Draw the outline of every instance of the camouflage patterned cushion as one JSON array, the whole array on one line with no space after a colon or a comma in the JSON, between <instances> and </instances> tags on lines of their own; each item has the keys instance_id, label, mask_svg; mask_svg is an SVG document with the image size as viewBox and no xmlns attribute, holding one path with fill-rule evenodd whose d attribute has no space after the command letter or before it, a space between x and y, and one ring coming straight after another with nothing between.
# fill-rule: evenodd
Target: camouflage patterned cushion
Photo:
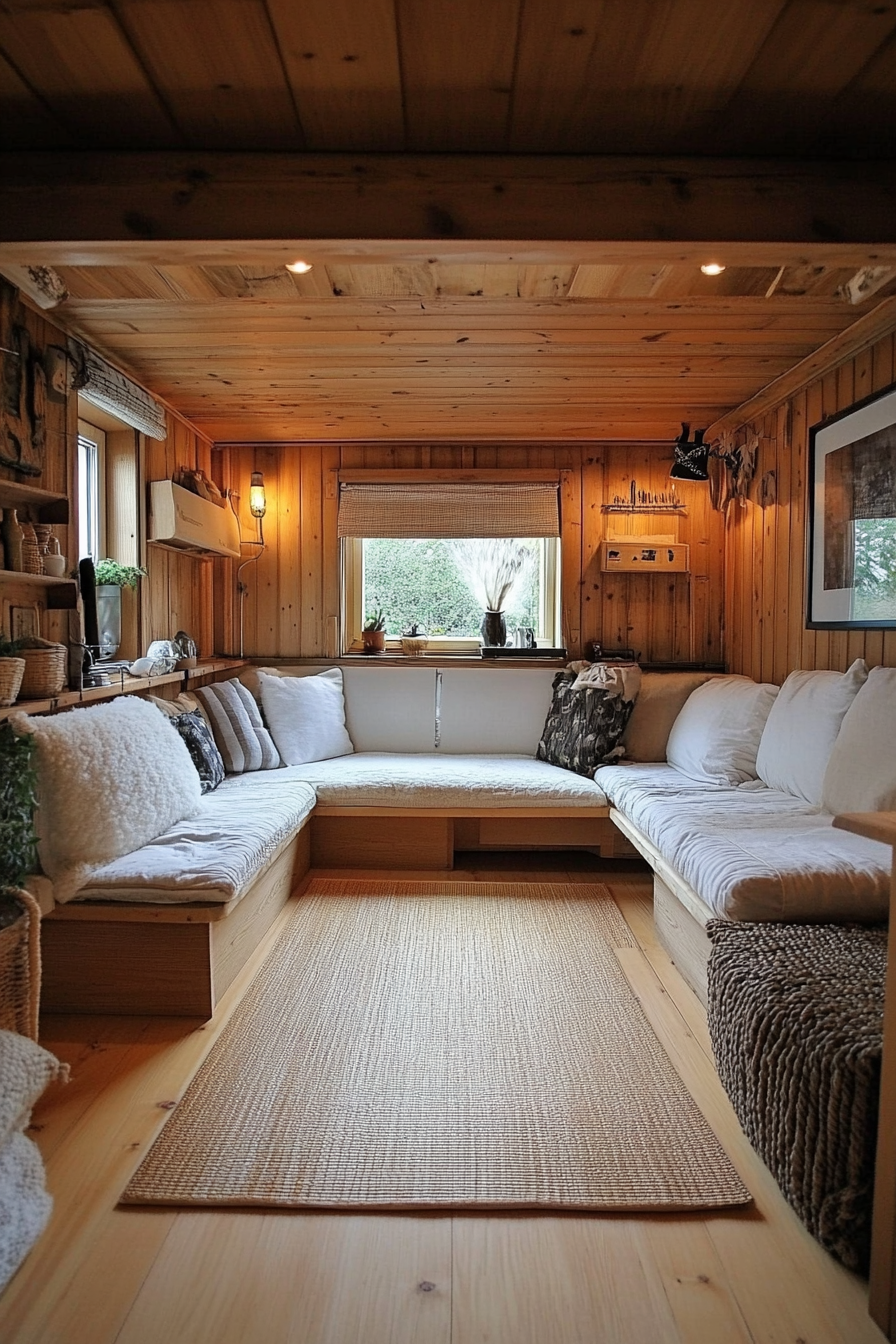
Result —
<instances>
[{"instance_id":1,"label":"camouflage patterned cushion","mask_svg":"<svg viewBox=\"0 0 896 1344\"><path fill-rule=\"evenodd\" d=\"M577 677L576 671L565 671L557 673L553 681L553 697L536 754L538 759L585 776L592 776L598 766L612 762L623 754L621 738L634 706L634 700L625 700L622 695L599 688L571 689Z\"/></svg>"}]
</instances>

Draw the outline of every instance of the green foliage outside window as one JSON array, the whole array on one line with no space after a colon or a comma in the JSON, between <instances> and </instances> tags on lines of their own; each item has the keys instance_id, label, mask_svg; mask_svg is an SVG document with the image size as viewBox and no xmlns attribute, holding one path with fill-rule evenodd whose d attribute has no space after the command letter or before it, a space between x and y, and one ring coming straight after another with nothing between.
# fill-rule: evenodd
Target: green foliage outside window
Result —
<instances>
[{"instance_id":1,"label":"green foliage outside window","mask_svg":"<svg viewBox=\"0 0 896 1344\"><path fill-rule=\"evenodd\" d=\"M484 610L470 592L450 555L450 543L441 539L365 539L363 546L364 579L363 610L370 611L382 608L386 615L388 636L397 636L414 622L426 629L431 637L478 638ZM535 564L531 583L526 591L515 595L512 607L505 612L508 631L517 626L539 627L539 566Z\"/></svg>"}]
</instances>

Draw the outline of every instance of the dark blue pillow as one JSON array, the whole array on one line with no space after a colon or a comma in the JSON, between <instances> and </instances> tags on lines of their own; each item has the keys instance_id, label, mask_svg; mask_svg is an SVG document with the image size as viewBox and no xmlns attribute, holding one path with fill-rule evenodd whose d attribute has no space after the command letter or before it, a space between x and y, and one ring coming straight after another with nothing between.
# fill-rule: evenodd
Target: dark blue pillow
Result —
<instances>
[{"instance_id":1,"label":"dark blue pillow","mask_svg":"<svg viewBox=\"0 0 896 1344\"><path fill-rule=\"evenodd\" d=\"M170 722L185 743L199 775L202 795L208 793L216 789L225 778L225 769L222 757L215 743L209 726L198 711L190 711L172 718Z\"/></svg>"}]
</instances>

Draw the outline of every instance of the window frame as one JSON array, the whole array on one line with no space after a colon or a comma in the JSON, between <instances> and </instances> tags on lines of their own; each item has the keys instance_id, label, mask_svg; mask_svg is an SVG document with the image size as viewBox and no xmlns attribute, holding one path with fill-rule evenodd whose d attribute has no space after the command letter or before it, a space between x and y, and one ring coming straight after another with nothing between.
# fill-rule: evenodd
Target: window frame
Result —
<instances>
[{"instance_id":1,"label":"window frame","mask_svg":"<svg viewBox=\"0 0 896 1344\"><path fill-rule=\"evenodd\" d=\"M343 537L340 544L342 635L342 653L354 653L362 651L361 631L363 623L363 538ZM560 537L548 536L540 538L540 627L542 640L549 641L549 647L558 646L562 641L560 626L561 607L560 592L561 568ZM476 637L429 636L429 649L435 653L471 655L479 651L481 641ZM387 651L401 652L400 636L390 636L386 642Z\"/></svg>"},{"instance_id":2,"label":"window frame","mask_svg":"<svg viewBox=\"0 0 896 1344\"><path fill-rule=\"evenodd\" d=\"M106 543L106 430L79 416L78 423L78 446L76 480L76 494L78 506L78 560L90 556L95 564L105 556ZM90 495L85 497L82 465L84 458L82 451L86 446L92 450L93 469L91 473L95 494L91 501ZM91 541L91 503L95 514L95 533L96 555L92 554ZM84 547L85 536L88 543Z\"/></svg>"}]
</instances>

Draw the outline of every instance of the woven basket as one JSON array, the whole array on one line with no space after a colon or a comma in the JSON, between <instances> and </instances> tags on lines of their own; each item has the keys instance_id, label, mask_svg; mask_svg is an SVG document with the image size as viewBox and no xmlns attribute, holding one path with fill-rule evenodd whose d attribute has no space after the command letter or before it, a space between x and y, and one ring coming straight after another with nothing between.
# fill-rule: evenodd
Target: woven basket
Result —
<instances>
[{"instance_id":1,"label":"woven basket","mask_svg":"<svg viewBox=\"0 0 896 1344\"><path fill-rule=\"evenodd\" d=\"M44 647L20 649L21 658L25 661L25 669L19 693L21 699L36 699L58 695L62 690L66 682L68 651L65 645L54 644Z\"/></svg>"},{"instance_id":2,"label":"woven basket","mask_svg":"<svg viewBox=\"0 0 896 1344\"><path fill-rule=\"evenodd\" d=\"M19 693L25 669L24 659L16 657L0 657L0 705L8 706L14 703Z\"/></svg>"},{"instance_id":3,"label":"woven basket","mask_svg":"<svg viewBox=\"0 0 896 1344\"><path fill-rule=\"evenodd\" d=\"M40 912L36 901L26 891L0 891L0 1028L37 1039L40 986Z\"/></svg>"},{"instance_id":4,"label":"woven basket","mask_svg":"<svg viewBox=\"0 0 896 1344\"><path fill-rule=\"evenodd\" d=\"M22 569L24 573L38 575L42 573L42 562L39 545L34 528L31 524L23 523L22 528L23 532L22 551Z\"/></svg>"}]
</instances>

